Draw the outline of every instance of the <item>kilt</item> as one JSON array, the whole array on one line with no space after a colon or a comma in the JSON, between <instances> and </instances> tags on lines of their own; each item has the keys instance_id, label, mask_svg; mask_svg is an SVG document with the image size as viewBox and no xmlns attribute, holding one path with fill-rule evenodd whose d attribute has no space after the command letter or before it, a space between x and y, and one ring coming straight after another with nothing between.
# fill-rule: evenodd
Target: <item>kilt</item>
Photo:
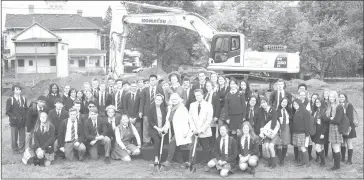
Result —
<instances>
[{"instance_id":1,"label":"kilt","mask_svg":"<svg viewBox=\"0 0 364 180\"><path fill-rule=\"evenodd\" d=\"M306 139L305 133L296 134L298 133L293 133L292 142L293 145L296 146L301 147L305 147L305 137Z\"/></svg>"},{"instance_id":2,"label":"kilt","mask_svg":"<svg viewBox=\"0 0 364 180\"><path fill-rule=\"evenodd\" d=\"M289 124L284 125L286 126L284 132L282 132L280 128L279 133L280 131L279 135L279 139L276 144L279 145L287 145L291 143L291 136Z\"/></svg>"},{"instance_id":3,"label":"kilt","mask_svg":"<svg viewBox=\"0 0 364 180\"><path fill-rule=\"evenodd\" d=\"M339 130L339 126L338 125L330 124L329 129L329 139L330 143L335 144L343 143L343 136L344 135L340 134Z\"/></svg>"}]
</instances>

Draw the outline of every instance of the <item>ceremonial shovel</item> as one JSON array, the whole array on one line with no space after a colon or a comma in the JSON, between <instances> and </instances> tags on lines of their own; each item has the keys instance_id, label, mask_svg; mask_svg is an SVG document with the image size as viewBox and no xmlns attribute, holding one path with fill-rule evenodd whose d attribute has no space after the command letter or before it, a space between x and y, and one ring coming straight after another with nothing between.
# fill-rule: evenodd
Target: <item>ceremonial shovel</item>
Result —
<instances>
[{"instance_id":1,"label":"ceremonial shovel","mask_svg":"<svg viewBox=\"0 0 364 180\"><path fill-rule=\"evenodd\" d=\"M162 167L161 162L162 155L163 149L164 139L165 133L161 133L162 136L161 137L160 154L159 157L158 166L158 170L161 170L161 165Z\"/></svg>"},{"instance_id":2,"label":"ceremonial shovel","mask_svg":"<svg viewBox=\"0 0 364 180\"><path fill-rule=\"evenodd\" d=\"M196 148L198 139L198 136L195 135L195 140L192 153L192 157L190 161L192 162L190 162L190 166L189 169L191 173L193 171L194 173L196 169L192 166L194 166L193 161L194 163L193 159L194 160Z\"/></svg>"}]
</instances>

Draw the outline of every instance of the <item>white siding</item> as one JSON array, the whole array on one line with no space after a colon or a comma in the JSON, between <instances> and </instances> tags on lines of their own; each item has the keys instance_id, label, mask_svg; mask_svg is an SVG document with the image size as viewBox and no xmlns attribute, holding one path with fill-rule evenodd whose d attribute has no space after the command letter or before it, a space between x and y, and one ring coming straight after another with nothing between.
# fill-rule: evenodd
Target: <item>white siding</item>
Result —
<instances>
[{"instance_id":1,"label":"white siding","mask_svg":"<svg viewBox=\"0 0 364 180\"><path fill-rule=\"evenodd\" d=\"M40 73L54 73L58 70L56 70L56 66L50 66L50 59L55 59L55 57L54 57L48 56L50 57L37 57L37 61L35 58L36 57L17 57L17 59L24 59L24 67L17 67L17 73L21 74L30 73L36 73L37 70L39 74ZM29 66L29 61L32 60L33 60L33 66Z\"/></svg>"},{"instance_id":2,"label":"white siding","mask_svg":"<svg viewBox=\"0 0 364 180\"><path fill-rule=\"evenodd\" d=\"M32 38L56 38L55 36L44 29L38 25L36 24L29 29L24 32L17 37L17 40L20 40Z\"/></svg>"},{"instance_id":3,"label":"white siding","mask_svg":"<svg viewBox=\"0 0 364 180\"><path fill-rule=\"evenodd\" d=\"M69 69L68 52L68 46L69 45L65 44L58 43L58 47L57 62L57 77L65 77L69 75Z\"/></svg>"},{"instance_id":4,"label":"white siding","mask_svg":"<svg viewBox=\"0 0 364 180\"><path fill-rule=\"evenodd\" d=\"M58 31L53 31L56 35L62 38L62 42L68 43L69 44L69 48L94 48L101 49L100 38L99 34L98 36L96 30L61 30L63 31L56 30Z\"/></svg>"}]
</instances>

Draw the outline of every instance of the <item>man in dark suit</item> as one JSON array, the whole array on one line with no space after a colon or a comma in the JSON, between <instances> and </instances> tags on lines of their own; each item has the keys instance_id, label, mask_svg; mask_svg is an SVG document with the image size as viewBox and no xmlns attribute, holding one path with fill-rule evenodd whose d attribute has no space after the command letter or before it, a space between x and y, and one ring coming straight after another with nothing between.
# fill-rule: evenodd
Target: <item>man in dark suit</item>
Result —
<instances>
[{"instance_id":1,"label":"man in dark suit","mask_svg":"<svg viewBox=\"0 0 364 180\"><path fill-rule=\"evenodd\" d=\"M129 118L131 123L135 126L138 131L139 134L142 133L141 130L141 122L139 117L138 116L140 100L140 93L138 93L137 89L137 85L136 81L132 81L131 83L130 81L130 91L124 97L123 101L123 105L124 111L123 109L124 114L127 114Z\"/></svg>"},{"instance_id":2,"label":"man in dark suit","mask_svg":"<svg viewBox=\"0 0 364 180\"><path fill-rule=\"evenodd\" d=\"M92 90L91 91L95 98L96 98L96 94L98 94L99 90L99 82L97 78L93 78L91 84L92 82Z\"/></svg>"},{"instance_id":3,"label":"man in dark suit","mask_svg":"<svg viewBox=\"0 0 364 180\"><path fill-rule=\"evenodd\" d=\"M288 100L288 105L286 106L290 106L291 104L292 96L290 92L285 91L285 86L286 86L284 81L280 79L280 80L277 81L277 90L273 92L270 96L269 101L270 101L269 104L273 107L277 109L278 109L280 103L282 99L282 98L286 97Z\"/></svg>"},{"instance_id":4,"label":"man in dark suit","mask_svg":"<svg viewBox=\"0 0 364 180\"><path fill-rule=\"evenodd\" d=\"M118 89L114 91L113 102L113 106L114 104L117 109L117 112L121 114L123 113L123 102L122 102L124 95L125 97L125 92L123 86L123 81L121 79L117 79L119 80L116 80L117 88Z\"/></svg>"},{"instance_id":5,"label":"man in dark suit","mask_svg":"<svg viewBox=\"0 0 364 180\"><path fill-rule=\"evenodd\" d=\"M102 116L106 116L105 112L105 108L110 105L112 104L112 95L108 94L110 93L106 91L106 84L102 83L101 83L99 87L99 91L97 95L94 97L97 99L98 103L99 114Z\"/></svg>"},{"instance_id":6,"label":"man in dark suit","mask_svg":"<svg viewBox=\"0 0 364 180\"><path fill-rule=\"evenodd\" d=\"M150 86L143 89L139 106L139 117L144 119L143 120L143 145L144 147L151 143L151 139L148 133L148 128L149 124L148 120L149 108L150 110L152 104L154 104L155 96L157 94L161 94L165 97L163 87L157 86L158 80L157 81L157 76L153 74L154 75L150 75L149 80L149 84Z\"/></svg>"},{"instance_id":7,"label":"man in dark suit","mask_svg":"<svg viewBox=\"0 0 364 180\"><path fill-rule=\"evenodd\" d=\"M54 125L55 129L55 134L56 140L54 143L54 147L56 152L58 149L58 139L57 141L58 132L60 124L63 120L68 118L69 117L69 113L62 107L64 107L63 100L60 98L59 98L55 100L55 108L49 111L48 116L49 119L52 124Z\"/></svg>"},{"instance_id":8,"label":"man in dark suit","mask_svg":"<svg viewBox=\"0 0 364 180\"><path fill-rule=\"evenodd\" d=\"M95 160L98 158L98 148L100 144L104 146L105 152L105 160L104 160L106 164L110 164L110 159L111 141L109 137L106 135L108 135L106 121L98 116L98 111L97 107L95 107L90 109L89 119L85 122L84 126L84 130L86 141L86 146L88 146L90 150L89 151L92 159Z\"/></svg>"},{"instance_id":9,"label":"man in dark suit","mask_svg":"<svg viewBox=\"0 0 364 180\"><path fill-rule=\"evenodd\" d=\"M113 96L115 90L114 89L115 80L111 77L109 77L108 80L106 91L107 92L111 95Z\"/></svg>"},{"instance_id":10,"label":"man in dark suit","mask_svg":"<svg viewBox=\"0 0 364 180\"><path fill-rule=\"evenodd\" d=\"M204 72L199 72L198 77L199 80L198 83L193 85L192 90L194 93L194 90L198 89L202 89L205 95L207 92L207 90L205 86L206 80L206 76ZM193 93L192 101L195 102L196 100L195 96L194 95Z\"/></svg>"},{"instance_id":11,"label":"man in dark suit","mask_svg":"<svg viewBox=\"0 0 364 180\"><path fill-rule=\"evenodd\" d=\"M191 88L190 81L187 77L183 79L183 88L184 90L182 99L184 100L184 103L187 109L189 110L190 104L192 103L193 97L192 99L193 95L193 92Z\"/></svg>"}]
</instances>

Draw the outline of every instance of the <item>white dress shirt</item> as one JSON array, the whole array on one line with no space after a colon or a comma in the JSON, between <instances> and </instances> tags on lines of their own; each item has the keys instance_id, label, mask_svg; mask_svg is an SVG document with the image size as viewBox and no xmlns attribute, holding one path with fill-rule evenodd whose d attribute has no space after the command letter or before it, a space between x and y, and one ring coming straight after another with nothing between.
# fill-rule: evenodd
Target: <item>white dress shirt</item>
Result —
<instances>
[{"instance_id":1,"label":"white dress shirt","mask_svg":"<svg viewBox=\"0 0 364 180\"><path fill-rule=\"evenodd\" d=\"M221 152L223 152L222 145L223 145L223 141L225 141L225 154L228 154L228 141L229 137L227 134L226 136L221 138L220 144L220 148Z\"/></svg>"},{"instance_id":2,"label":"white dress shirt","mask_svg":"<svg viewBox=\"0 0 364 180\"><path fill-rule=\"evenodd\" d=\"M72 131L71 133L72 129L72 122L70 118L69 118L67 122L66 133L65 138L65 142L73 140L71 138L72 134L71 136ZM77 134L78 129L78 125L77 120L74 121L75 135L75 139L78 139L78 132Z\"/></svg>"}]
</instances>

